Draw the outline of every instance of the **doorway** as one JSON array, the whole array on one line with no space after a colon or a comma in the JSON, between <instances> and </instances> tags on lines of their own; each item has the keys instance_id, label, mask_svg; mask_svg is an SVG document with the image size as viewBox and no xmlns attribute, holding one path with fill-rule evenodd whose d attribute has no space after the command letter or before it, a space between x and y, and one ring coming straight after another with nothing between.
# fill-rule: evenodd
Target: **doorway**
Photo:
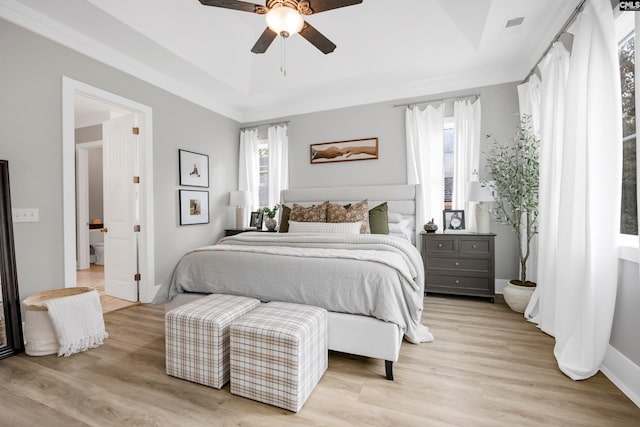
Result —
<instances>
[{"instance_id":1,"label":"doorway","mask_svg":"<svg viewBox=\"0 0 640 427\"><path fill-rule=\"evenodd\" d=\"M102 105L106 114L104 123L117 122L123 115L134 124L136 129L128 128L130 134L132 129L136 135L136 148L133 153L135 164L128 162L129 167L134 168L139 182L133 195L136 201L135 216L132 220L137 222L137 232L132 241L136 250L133 256L125 262L114 262L114 270L119 274L123 269L123 265L134 272L126 276L130 285L135 287L134 298L128 297L130 301L150 302L157 289L154 284L153 252L153 204L151 108L63 76L63 182L64 228L64 257L65 287L75 287L79 282L75 267L90 267L89 223L103 218L89 218L88 210L81 212L80 208L84 203L82 192L78 192L78 202L76 202L76 189L87 185L79 176L76 180L76 121L75 112L78 99L87 99L97 105ZM125 180L120 173L115 179L108 179L108 183ZM111 139L118 143L120 137L113 127L105 126L117 133ZM126 176L126 182L131 184L132 176ZM120 287L121 277L115 277ZM91 147L90 143L86 148L85 155ZM109 244L105 244L108 253ZM96 276L101 273L95 270ZM107 284L112 279L107 278Z\"/></svg>"},{"instance_id":2,"label":"doorway","mask_svg":"<svg viewBox=\"0 0 640 427\"><path fill-rule=\"evenodd\" d=\"M137 301L133 302L107 294L105 290L105 261L113 258L105 257L104 242L104 202L103 181L110 178L103 173L103 159L102 140L76 143L76 174L77 244L76 248L77 258L76 286L94 289L99 293L103 314L140 304ZM95 138L100 133L103 120L121 112L112 110L108 104L102 104L76 94L76 141Z\"/></svg>"}]
</instances>

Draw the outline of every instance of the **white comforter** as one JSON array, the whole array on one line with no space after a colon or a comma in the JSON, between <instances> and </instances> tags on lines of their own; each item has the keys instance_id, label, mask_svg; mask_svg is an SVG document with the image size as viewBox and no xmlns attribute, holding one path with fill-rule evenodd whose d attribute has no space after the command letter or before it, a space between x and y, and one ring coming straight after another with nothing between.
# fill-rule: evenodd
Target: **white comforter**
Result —
<instances>
[{"instance_id":1,"label":"white comforter","mask_svg":"<svg viewBox=\"0 0 640 427\"><path fill-rule=\"evenodd\" d=\"M420 323L423 306L424 282L424 269L419 252L408 242L392 236L378 235L247 233L222 239L217 245L200 248L185 255L176 266L170 282L162 286L153 303L164 303L180 292L221 293L250 296L266 301L278 300L319 306L331 311L369 316L397 324L403 331L408 341L415 343L431 341L432 337L427 328Z\"/></svg>"}]
</instances>

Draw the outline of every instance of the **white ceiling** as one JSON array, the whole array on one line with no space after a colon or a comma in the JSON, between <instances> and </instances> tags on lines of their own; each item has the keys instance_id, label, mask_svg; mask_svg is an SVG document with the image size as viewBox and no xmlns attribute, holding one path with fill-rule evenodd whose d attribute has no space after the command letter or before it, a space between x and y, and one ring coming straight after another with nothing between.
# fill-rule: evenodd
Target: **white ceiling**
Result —
<instances>
[{"instance_id":1,"label":"white ceiling","mask_svg":"<svg viewBox=\"0 0 640 427\"><path fill-rule=\"evenodd\" d=\"M326 56L297 34L285 41L287 77L280 74L281 52L279 40L275 40L265 54L257 55L249 51L265 27L263 16L239 11L203 6L196 0L0 0L1 16L215 111L243 123L354 105L421 96L523 79L580 0L364 0L362 4L333 10L307 17L307 21L337 45L336 51ZM524 17L523 25L506 29L505 23L515 17Z\"/></svg>"}]
</instances>

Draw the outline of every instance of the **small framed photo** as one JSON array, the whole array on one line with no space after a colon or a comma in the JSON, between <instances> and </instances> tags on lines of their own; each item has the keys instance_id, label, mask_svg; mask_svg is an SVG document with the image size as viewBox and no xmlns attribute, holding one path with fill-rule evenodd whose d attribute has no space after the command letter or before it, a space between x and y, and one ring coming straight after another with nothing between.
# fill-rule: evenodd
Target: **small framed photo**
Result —
<instances>
[{"instance_id":1,"label":"small framed photo","mask_svg":"<svg viewBox=\"0 0 640 427\"><path fill-rule=\"evenodd\" d=\"M209 188L209 159L208 155L196 153L185 150L179 149L179 172L180 180L179 185L184 186L204 187Z\"/></svg>"},{"instance_id":2,"label":"small framed photo","mask_svg":"<svg viewBox=\"0 0 640 427\"><path fill-rule=\"evenodd\" d=\"M179 190L180 218L180 225L184 225L205 224L209 223L209 192L200 190Z\"/></svg>"},{"instance_id":3,"label":"small framed photo","mask_svg":"<svg viewBox=\"0 0 640 427\"><path fill-rule=\"evenodd\" d=\"M443 225L444 223L443 231L458 231L465 230L465 223L464 210L443 210Z\"/></svg>"},{"instance_id":4,"label":"small framed photo","mask_svg":"<svg viewBox=\"0 0 640 427\"><path fill-rule=\"evenodd\" d=\"M249 227L254 227L258 230L261 230L262 228L263 217L263 213L259 212L252 212L251 214Z\"/></svg>"}]
</instances>

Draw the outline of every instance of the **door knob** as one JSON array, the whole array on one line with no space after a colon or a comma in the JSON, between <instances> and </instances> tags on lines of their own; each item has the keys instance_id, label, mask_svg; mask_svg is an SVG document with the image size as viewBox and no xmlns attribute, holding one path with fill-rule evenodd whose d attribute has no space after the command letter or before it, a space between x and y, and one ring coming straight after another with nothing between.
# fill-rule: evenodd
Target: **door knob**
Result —
<instances>
[{"instance_id":1,"label":"door knob","mask_svg":"<svg viewBox=\"0 0 640 427\"><path fill-rule=\"evenodd\" d=\"M109 232L108 231L108 228L104 227L105 228L101 228L100 231L100 232L105 233Z\"/></svg>"}]
</instances>

